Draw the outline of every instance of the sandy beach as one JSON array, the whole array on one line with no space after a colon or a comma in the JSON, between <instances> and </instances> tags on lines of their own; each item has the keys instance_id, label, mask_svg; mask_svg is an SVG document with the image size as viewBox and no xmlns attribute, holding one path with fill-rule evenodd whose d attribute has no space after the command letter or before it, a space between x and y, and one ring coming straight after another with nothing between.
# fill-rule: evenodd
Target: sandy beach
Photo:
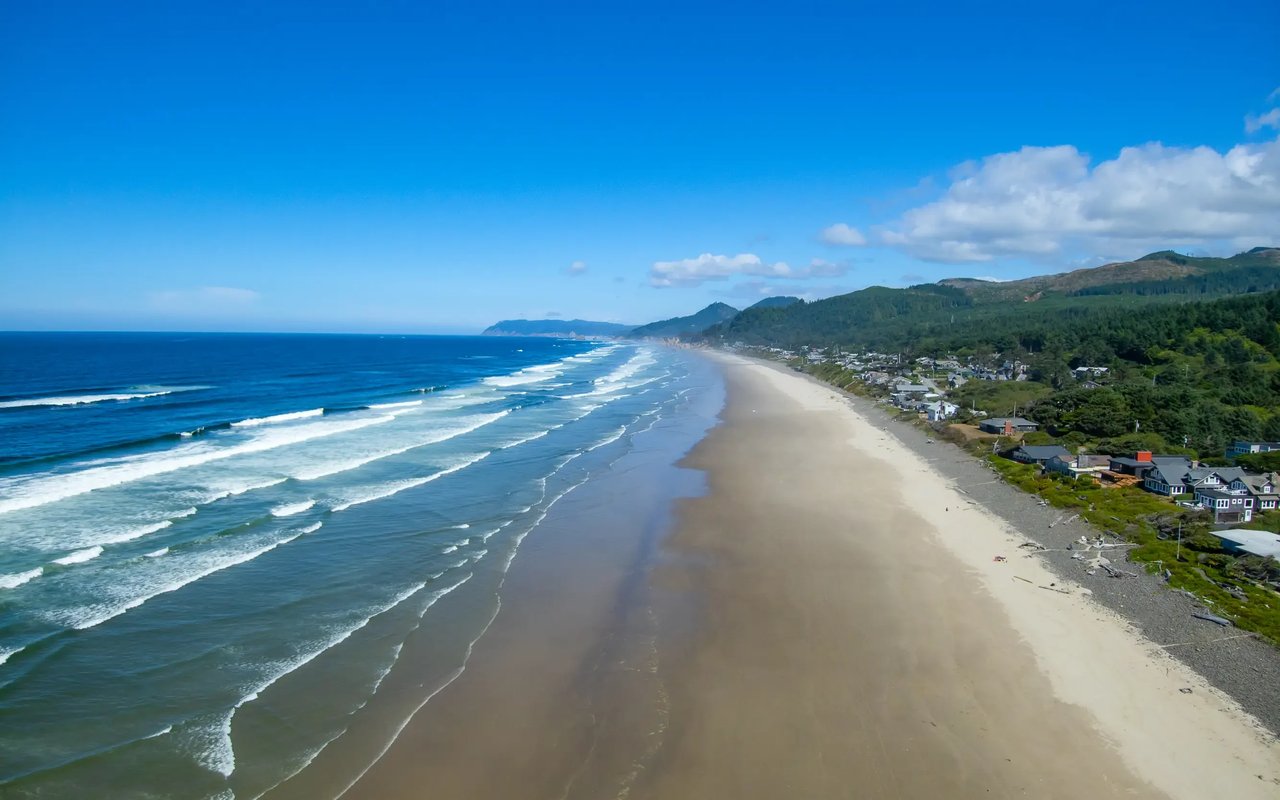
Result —
<instances>
[{"instance_id":1,"label":"sandy beach","mask_svg":"<svg viewBox=\"0 0 1280 800\"><path fill-rule=\"evenodd\" d=\"M672 533L648 548L597 534L591 580L560 572L545 550L522 552L510 574L511 593L464 674L428 705L347 797L499 798L1062 797L1272 798L1280 791L1280 747L1254 718L1089 597L1087 589L1063 580L1034 559L996 561L1024 540L997 516L968 501L930 465L821 384L773 366L717 355L724 367L727 401L720 422L682 462L705 475L705 494L679 501ZM575 513L601 517L599 500ZM571 529L573 507L559 521Z\"/></svg>"}]
</instances>

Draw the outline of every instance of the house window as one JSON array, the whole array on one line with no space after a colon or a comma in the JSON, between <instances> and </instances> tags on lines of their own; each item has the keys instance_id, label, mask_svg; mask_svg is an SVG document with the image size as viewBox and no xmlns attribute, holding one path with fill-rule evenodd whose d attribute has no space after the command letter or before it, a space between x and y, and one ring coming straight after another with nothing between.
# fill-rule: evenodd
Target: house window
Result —
<instances>
[{"instance_id":1,"label":"house window","mask_svg":"<svg viewBox=\"0 0 1280 800\"><path fill-rule=\"evenodd\" d=\"M1217 508L1226 508L1229 503L1225 500L1217 500Z\"/></svg>"}]
</instances>

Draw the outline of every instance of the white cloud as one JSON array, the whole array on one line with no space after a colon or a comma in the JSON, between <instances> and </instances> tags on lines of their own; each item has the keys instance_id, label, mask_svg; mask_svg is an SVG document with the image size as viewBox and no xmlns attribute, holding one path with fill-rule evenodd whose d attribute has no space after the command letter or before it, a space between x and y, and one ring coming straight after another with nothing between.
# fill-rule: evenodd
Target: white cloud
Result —
<instances>
[{"instance_id":1,"label":"white cloud","mask_svg":"<svg viewBox=\"0 0 1280 800\"><path fill-rule=\"evenodd\" d=\"M160 310L172 313L204 313L209 314L239 311L255 304L262 296L254 290L232 287L208 286L189 289L171 289L152 292L147 296L151 305Z\"/></svg>"},{"instance_id":2,"label":"white cloud","mask_svg":"<svg viewBox=\"0 0 1280 800\"><path fill-rule=\"evenodd\" d=\"M861 246L867 244L866 238L860 230L843 223L837 223L823 229L820 233L820 239L825 243L838 246Z\"/></svg>"},{"instance_id":3,"label":"white cloud","mask_svg":"<svg viewBox=\"0 0 1280 800\"><path fill-rule=\"evenodd\" d=\"M1240 246L1274 237L1280 229L1280 141L1237 145L1223 154L1209 147L1181 148L1152 143L1123 149L1116 158L1095 164L1073 146L1027 147L959 165L941 198L910 210L878 232L881 241L922 259L949 262L978 262L1006 256L1058 256L1066 250L1100 253L1122 253L1146 246L1196 245L1217 242Z\"/></svg>"},{"instance_id":4,"label":"white cloud","mask_svg":"<svg viewBox=\"0 0 1280 800\"><path fill-rule=\"evenodd\" d=\"M574 260L566 269L567 275L576 276L586 273L588 269L588 265L583 261L579 260Z\"/></svg>"},{"instance_id":5,"label":"white cloud","mask_svg":"<svg viewBox=\"0 0 1280 800\"><path fill-rule=\"evenodd\" d=\"M1248 133L1256 133L1264 128L1268 127L1280 130L1280 108L1274 108L1269 111L1260 115L1248 114L1245 119L1245 128Z\"/></svg>"},{"instance_id":6,"label":"white cloud","mask_svg":"<svg viewBox=\"0 0 1280 800\"><path fill-rule=\"evenodd\" d=\"M812 277L842 275L848 270L845 265L814 259L808 267L793 268L785 262L765 263L757 255L748 253L731 256L705 253L695 257L677 261L655 262L650 269L650 285L661 288L682 286L687 287L697 286L708 281L722 280L735 276L746 276L777 279L804 279Z\"/></svg>"}]
</instances>

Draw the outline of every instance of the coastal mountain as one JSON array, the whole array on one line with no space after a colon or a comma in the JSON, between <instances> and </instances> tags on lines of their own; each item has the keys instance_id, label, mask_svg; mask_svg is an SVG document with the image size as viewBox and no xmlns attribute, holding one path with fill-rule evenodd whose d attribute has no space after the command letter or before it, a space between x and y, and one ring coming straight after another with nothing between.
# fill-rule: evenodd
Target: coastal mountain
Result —
<instances>
[{"instance_id":1,"label":"coastal mountain","mask_svg":"<svg viewBox=\"0 0 1280 800\"><path fill-rule=\"evenodd\" d=\"M1017 328L1031 318L1078 315L1094 308L1143 307L1152 304L1186 302L1280 290L1280 248L1261 247L1226 258L1188 257L1169 251L1154 252L1133 261L1007 282L960 278L902 288L873 287L812 302L772 308L752 308L691 338L784 346L836 344L899 348L927 339L935 339L958 326L973 325L989 330Z\"/></svg>"},{"instance_id":2,"label":"coastal mountain","mask_svg":"<svg viewBox=\"0 0 1280 800\"><path fill-rule=\"evenodd\" d=\"M621 336L632 330L633 326L617 323L581 320L569 320L549 319L533 320L518 319L501 321L485 329L482 335L505 336L589 337L610 336Z\"/></svg>"},{"instance_id":3,"label":"coastal mountain","mask_svg":"<svg viewBox=\"0 0 1280 800\"><path fill-rule=\"evenodd\" d=\"M753 309L768 308L785 307L805 302L799 298L792 296L773 296L761 300L754 304L749 306L747 310Z\"/></svg>"},{"instance_id":4,"label":"coastal mountain","mask_svg":"<svg viewBox=\"0 0 1280 800\"><path fill-rule=\"evenodd\" d=\"M1168 250L1151 253L1133 261L1110 263L1098 267L1004 282L967 278L946 279L939 283L960 289L977 302L1022 301L1033 302L1047 296L1087 296L1107 294L1234 294L1243 291L1263 291L1280 288L1280 248L1259 247L1227 258L1185 256Z\"/></svg>"},{"instance_id":5,"label":"coastal mountain","mask_svg":"<svg viewBox=\"0 0 1280 800\"><path fill-rule=\"evenodd\" d=\"M627 335L632 338L670 338L694 336L717 324L733 319L739 313L738 309L720 302L709 305L693 315L668 319L633 328Z\"/></svg>"}]
</instances>

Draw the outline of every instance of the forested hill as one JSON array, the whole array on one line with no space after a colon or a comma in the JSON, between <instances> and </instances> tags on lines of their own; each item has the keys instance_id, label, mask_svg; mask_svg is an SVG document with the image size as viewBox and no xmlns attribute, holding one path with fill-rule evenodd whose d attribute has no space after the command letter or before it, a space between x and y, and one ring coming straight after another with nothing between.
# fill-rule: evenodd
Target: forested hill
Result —
<instances>
[{"instance_id":1,"label":"forested hill","mask_svg":"<svg viewBox=\"0 0 1280 800\"><path fill-rule=\"evenodd\" d=\"M1004 283L959 278L901 289L874 287L818 301L777 308L751 308L701 335L708 340L784 347L833 345L898 350L937 346L970 322L985 330L1020 330L1042 318L1065 318L1096 308L1124 308L1280 290L1280 248L1257 248L1228 258L1195 258L1164 251L1130 262Z\"/></svg>"},{"instance_id":2,"label":"forested hill","mask_svg":"<svg viewBox=\"0 0 1280 800\"><path fill-rule=\"evenodd\" d=\"M977 302L1014 301L1032 302L1054 296L1139 295L1159 294L1224 295L1280 288L1280 248L1261 247L1226 258L1184 256L1171 251L1154 252L1133 261L1107 264L1098 267L1013 281L999 282L962 278L944 280L939 283L960 289Z\"/></svg>"},{"instance_id":3,"label":"forested hill","mask_svg":"<svg viewBox=\"0 0 1280 800\"><path fill-rule=\"evenodd\" d=\"M737 309L724 303L717 302L709 305L693 315L668 319L635 328L628 335L634 338L647 338L660 339L692 336L696 336L710 327L733 318L739 313Z\"/></svg>"}]
</instances>

